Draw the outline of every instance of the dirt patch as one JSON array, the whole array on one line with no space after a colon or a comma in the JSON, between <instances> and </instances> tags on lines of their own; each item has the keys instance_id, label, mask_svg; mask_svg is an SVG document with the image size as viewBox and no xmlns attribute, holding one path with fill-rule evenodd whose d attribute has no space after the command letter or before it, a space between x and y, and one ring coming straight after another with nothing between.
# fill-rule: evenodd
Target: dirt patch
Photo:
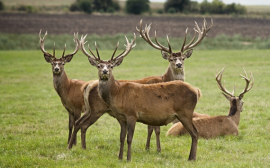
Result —
<instances>
[{"instance_id":1,"label":"dirt patch","mask_svg":"<svg viewBox=\"0 0 270 168\"><path fill-rule=\"evenodd\" d=\"M193 34L194 21L196 21L201 28L203 22L203 18L197 17L170 17L140 16L103 16L80 14L68 14L64 15L50 14L0 14L0 33L38 34L40 29L44 31L46 30L51 34L72 34L77 31L82 34L113 35L119 33L129 33L136 32L135 26L139 26L139 22L142 18L144 24L152 22L152 27L151 36L157 29L157 35L164 38L167 34L170 37L183 37L186 28L189 27L189 33ZM217 17L213 18L214 24L208 35L210 38L220 34L232 35L239 34L243 36L268 38L270 35L270 19L235 18L220 18ZM206 18L209 25L210 23L210 18Z\"/></svg>"}]
</instances>

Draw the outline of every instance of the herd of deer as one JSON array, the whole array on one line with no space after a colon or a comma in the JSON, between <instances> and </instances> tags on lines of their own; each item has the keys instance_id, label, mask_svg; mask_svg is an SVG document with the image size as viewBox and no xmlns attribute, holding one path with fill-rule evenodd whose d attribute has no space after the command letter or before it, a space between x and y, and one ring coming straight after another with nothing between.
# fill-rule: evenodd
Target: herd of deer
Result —
<instances>
[{"instance_id":1,"label":"herd of deer","mask_svg":"<svg viewBox=\"0 0 270 168\"><path fill-rule=\"evenodd\" d=\"M82 36L79 40L78 33L74 35L74 40L76 47L73 53L65 55L65 46L62 58L55 58L55 47L52 55L45 50L44 43L47 33L47 31L42 39L40 30L39 36L40 38L40 47L46 61L52 65L54 87L69 115L69 125L68 148L69 149L76 144L77 131L81 130L81 144L83 149L86 149L85 135L88 127L95 123L105 112L117 119L121 127L119 159L123 159L123 153L124 143L127 133L127 141L128 147L127 160L131 160L131 146L136 122L141 122L148 125L148 133L146 149L149 149L151 135L154 129L156 136L157 151L161 151L160 142L160 126L173 122L174 123L167 133L167 135L177 136L189 133L192 139L191 149L189 156L189 160L196 160L196 156L198 137L211 138L223 135L238 135L238 127L243 104L243 95L253 87L254 79L251 72L249 79L245 71L245 76L241 75L246 82L245 90L238 96L234 96L234 91L231 93L227 91L221 81L225 66L216 76L216 81L223 94L230 102L229 116L211 116L194 112L195 107L201 95L200 90L188 83L184 82L185 77L184 70L184 61L192 55L193 48L201 42L213 25L213 20L208 28L205 18L202 28L195 22L194 35L190 42L186 44L187 29L186 29L184 41L179 52L173 53L167 35L168 47L164 46L158 42L155 31L155 43L151 41L149 34L151 28L151 24L142 29L142 19L140 22L140 28L136 28L142 38L150 45L156 49L161 50L162 57L169 61L169 66L166 72L163 76L152 76L137 80L116 80L112 73L113 68L120 65L124 59L135 46L136 34L131 42L126 38L126 49L120 54L115 56L119 43L117 45L110 60L101 60L96 43L95 42L96 56L88 45L90 53L84 48L86 36ZM64 65L72 60L73 56L77 53L80 48L87 57L91 65L97 67L99 79L86 82L85 81L69 79L64 69ZM80 112L85 112L82 116Z\"/></svg>"}]
</instances>

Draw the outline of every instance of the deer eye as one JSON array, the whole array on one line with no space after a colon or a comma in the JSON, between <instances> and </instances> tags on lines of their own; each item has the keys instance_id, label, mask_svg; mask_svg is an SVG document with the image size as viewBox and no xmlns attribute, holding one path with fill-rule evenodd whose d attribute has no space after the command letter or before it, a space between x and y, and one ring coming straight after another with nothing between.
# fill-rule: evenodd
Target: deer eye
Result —
<instances>
[{"instance_id":1,"label":"deer eye","mask_svg":"<svg viewBox=\"0 0 270 168\"><path fill-rule=\"evenodd\" d=\"M97 65L97 68L100 68L100 65Z\"/></svg>"}]
</instances>

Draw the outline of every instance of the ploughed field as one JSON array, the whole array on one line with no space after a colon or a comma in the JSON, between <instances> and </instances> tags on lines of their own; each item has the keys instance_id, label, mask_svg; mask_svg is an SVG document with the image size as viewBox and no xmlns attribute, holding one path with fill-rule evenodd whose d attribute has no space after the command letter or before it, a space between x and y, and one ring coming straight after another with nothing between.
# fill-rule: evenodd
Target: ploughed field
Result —
<instances>
[{"instance_id":1,"label":"ploughed field","mask_svg":"<svg viewBox=\"0 0 270 168\"><path fill-rule=\"evenodd\" d=\"M187 26L189 29L189 33L193 34L194 21L196 21L201 28L204 19L200 17L183 16L179 17L175 16L174 17L164 16L160 17L154 16L104 16L81 14L68 14L64 15L54 14L0 14L0 33L38 34L39 29L46 30L51 34L71 34L78 31L81 34L114 35L118 33L124 33L124 34L136 32L135 26L139 26L139 21L143 18L143 25L148 24L152 21L152 30L149 35L154 35L154 30L157 30L157 36L163 37L167 35L170 37L183 37ZM213 17L214 24L208 36L213 37L220 34L232 35L239 34L243 36L268 38L270 35L270 19L248 18L235 18ZM210 23L210 16L206 17L208 25Z\"/></svg>"}]
</instances>

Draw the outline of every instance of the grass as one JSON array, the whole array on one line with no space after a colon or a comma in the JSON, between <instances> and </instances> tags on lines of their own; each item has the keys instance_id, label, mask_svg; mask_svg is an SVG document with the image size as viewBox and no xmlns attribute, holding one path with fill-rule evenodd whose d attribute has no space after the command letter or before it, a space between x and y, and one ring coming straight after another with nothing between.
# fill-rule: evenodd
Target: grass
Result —
<instances>
[{"instance_id":1,"label":"grass","mask_svg":"<svg viewBox=\"0 0 270 168\"><path fill-rule=\"evenodd\" d=\"M78 138L78 145L71 150L66 150L68 130L68 115L61 103L59 98L53 88L52 79L51 65L45 62L41 51L0 51L0 148L0 167L180 167L269 167L270 154L269 149L270 127L270 112L269 104L270 96L269 75L270 50L220 50L206 51L194 50L192 57L185 61L186 81L200 88L203 95L196 108L197 112L213 115L227 115L229 108L229 103L222 95L214 78L216 70L227 64L223 77L226 82L226 88L231 91L236 81L236 94L240 94L246 83L239 77L239 73L243 73L242 66L248 72L252 72L255 79L254 88L244 96L244 110L241 114L241 119L239 127L239 136L232 136L220 137L209 140L199 139L197 158L196 162L187 162L191 140L189 136L174 138L164 136L172 124L161 127L161 153L156 153L155 142L155 136L153 136L150 151L144 150L147 133L147 126L137 122L132 148L132 162L118 160L120 126L115 119L105 114L93 125L88 130L86 139L87 143L87 150L82 150L80 146L80 138ZM114 73L116 79L139 79L147 76L163 74L169 63L163 59L158 51L140 50L134 50L125 59L121 66L115 68ZM97 79L97 70L89 64L86 57L79 51L70 63L66 64L65 68L69 77L84 80ZM100 51L101 58L109 58L113 51L104 50ZM56 54L60 56L63 50L57 50ZM127 146L125 143L124 156L126 157Z\"/></svg>"},{"instance_id":2,"label":"grass","mask_svg":"<svg viewBox=\"0 0 270 168\"><path fill-rule=\"evenodd\" d=\"M258 37L254 38L248 37L244 37L240 35L229 36L229 35L220 34L212 38L208 37L203 40L197 47L197 49L201 49L220 50L231 50L262 49L270 49L270 38ZM38 43L39 39L39 35L29 34L8 34L0 33L0 50L37 50L40 48ZM91 48L94 48L94 42L97 41L98 49L106 50L110 50L115 48L117 40L120 42L120 49L124 49L124 43L126 43L124 36L126 35L129 39L133 39L133 34L129 33L125 34L120 33L115 35L109 35L99 36L94 34L88 35L86 39ZM58 35L48 34L48 35L45 41L45 47L48 51L52 51L54 43L54 41L56 45L56 49L63 49L65 44L67 45L67 49L72 49L76 47L73 41L74 36L70 34L66 34ZM135 50L157 50L149 45L145 45L145 41L137 35L136 41L136 45ZM182 38L169 37L172 48L180 49L180 46L184 39ZM164 37L158 37L158 41L162 44L166 46L167 44L167 39ZM189 33L187 41L191 41L191 36ZM45 33L43 30L42 38ZM153 37L151 41L155 41Z\"/></svg>"}]
</instances>

